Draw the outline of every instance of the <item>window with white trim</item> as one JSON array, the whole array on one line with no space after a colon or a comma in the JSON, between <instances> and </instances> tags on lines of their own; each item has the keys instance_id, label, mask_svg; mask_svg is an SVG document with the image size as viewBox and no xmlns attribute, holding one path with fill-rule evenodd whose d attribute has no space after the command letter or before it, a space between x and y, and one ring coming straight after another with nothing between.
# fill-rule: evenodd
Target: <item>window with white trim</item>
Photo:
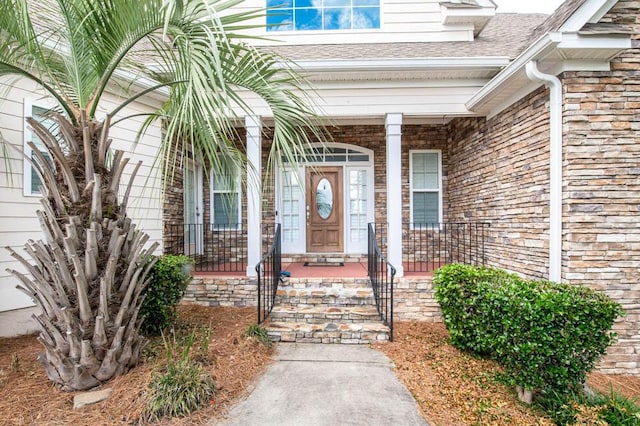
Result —
<instances>
[{"instance_id":1,"label":"window with white trim","mask_svg":"<svg viewBox=\"0 0 640 426\"><path fill-rule=\"evenodd\" d=\"M210 183L211 191L210 198L211 226L212 230L240 229L241 220L241 207L240 202L241 198L239 178L235 178L212 170Z\"/></svg>"},{"instance_id":2,"label":"window with white trim","mask_svg":"<svg viewBox=\"0 0 640 426\"><path fill-rule=\"evenodd\" d=\"M39 174L25 157L23 171L24 175L24 189L23 191L25 196L37 196L41 195L40 189L43 183ZM32 142L43 155L48 162L48 167L54 167L48 152L42 143L33 132L30 126L25 121L24 136L24 152L25 156L35 162L39 162L33 150L27 143ZM24 118L33 117L47 128L51 129L55 127L55 122L46 115L49 109L34 104L28 100L25 100L24 107Z\"/></svg>"},{"instance_id":3,"label":"window with white trim","mask_svg":"<svg viewBox=\"0 0 640 426\"><path fill-rule=\"evenodd\" d=\"M410 177L411 199L411 221L414 225L425 224L435 224L441 222L442 210L442 180L441 151L437 150L415 150L410 152Z\"/></svg>"},{"instance_id":4,"label":"window with white trim","mask_svg":"<svg viewBox=\"0 0 640 426\"><path fill-rule=\"evenodd\" d=\"M349 30L376 29L380 28L380 0L267 0L267 31L314 31Z\"/></svg>"}]
</instances>

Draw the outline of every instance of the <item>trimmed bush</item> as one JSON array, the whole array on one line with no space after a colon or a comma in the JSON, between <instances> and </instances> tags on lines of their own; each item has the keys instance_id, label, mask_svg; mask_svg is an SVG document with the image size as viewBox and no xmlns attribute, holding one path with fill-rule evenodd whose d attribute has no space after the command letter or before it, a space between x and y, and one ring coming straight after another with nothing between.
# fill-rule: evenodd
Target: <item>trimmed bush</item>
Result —
<instances>
[{"instance_id":1,"label":"trimmed bush","mask_svg":"<svg viewBox=\"0 0 640 426\"><path fill-rule=\"evenodd\" d=\"M506 380L527 390L552 389L563 391L580 386L586 379L586 375L606 352L607 347L615 340L615 334L611 332L614 321L623 312L621 306L603 294L585 288L543 281L526 280L501 270L454 264L439 269L434 276L435 296L442 309L445 323L449 331L452 343L458 348L495 359L506 368Z\"/></svg>"},{"instance_id":2,"label":"trimmed bush","mask_svg":"<svg viewBox=\"0 0 640 426\"><path fill-rule=\"evenodd\" d=\"M139 314L145 316L140 330L147 335L158 335L173 323L176 317L176 307L184 295L187 287L192 278L191 273L193 260L186 256L165 255L160 257L150 272L150 281L146 289L146 295Z\"/></svg>"}]
</instances>

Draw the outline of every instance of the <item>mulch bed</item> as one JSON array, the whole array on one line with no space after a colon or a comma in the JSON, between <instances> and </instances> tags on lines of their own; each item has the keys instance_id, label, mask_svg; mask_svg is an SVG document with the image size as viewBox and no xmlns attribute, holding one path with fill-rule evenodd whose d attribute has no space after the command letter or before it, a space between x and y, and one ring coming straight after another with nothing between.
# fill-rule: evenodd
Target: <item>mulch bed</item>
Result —
<instances>
[{"instance_id":1,"label":"mulch bed","mask_svg":"<svg viewBox=\"0 0 640 426\"><path fill-rule=\"evenodd\" d=\"M394 342L374 345L394 361L397 374L415 398L423 415L435 426L478 425L548 425L553 424L538 411L517 401L514 390L497 382L496 375L501 369L496 363L475 358L449 345L447 329L440 323L396 323ZM153 370L163 360L161 344L157 341L149 345L149 352L156 352L128 374L103 385L113 389L113 394L107 401L78 410L72 409L73 393L59 391L47 378L42 367L37 363L35 355L41 348L34 335L12 338L0 338L0 424L19 425L119 425L139 423ZM201 425L225 415L232 405L247 395L254 381L266 368L270 361L271 349L245 336L246 327L255 322L255 308L210 308L195 306L180 306L178 330L185 330L211 325L212 331L205 364L216 381L217 390L214 398L209 405L191 416L161 421L162 425ZM607 393L611 387L630 398L640 397L640 376L611 376L595 373L590 376L589 386Z\"/></svg>"},{"instance_id":2,"label":"mulch bed","mask_svg":"<svg viewBox=\"0 0 640 426\"><path fill-rule=\"evenodd\" d=\"M554 424L540 412L519 402L513 389L502 384L495 377L502 370L495 362L479 359L458 350L448 343L448 333L443 323L395 323L394 328L394 342L375 346L388 355L396 365L396 373L416 399L423 415L434 425L450 426L457 425L547 425ZM588 382L593 389L608 393L611 388L627 397L640 399L640 377L632 376L615 376L592 373Z\"/></svg>"},{"instance_id":3,"label":"mulch bed","mask_svg":"<svg viewBox=\"0 0 640 426\"><path fill-rule=\"evenodd\" d=\"M149 345L150 349L157 352L157 356L150 356L131 372L104 385L113 389L113 395L106 401L77 410L72 409L74 393L59 391L47 378L35 355L43 349L34 336L23 336L15 338L0 338L0 424L21 425L120 425L138 423L143 410L152 372L163 359L162 346L156 341ZM195 306L180 306L179 311L179 328L185 330L195 327L211 325L211 339L205 364L207 369L216 381L216 395L209 405L190 417L165 420L160 424L175 425L194 425L205 424L212 419L223 416L236 401L247 395L251 383L264 371L270 360L271 349L244 335L248 326L255 321L255 308L211 308Z\"/></svg>"}]
</instances>

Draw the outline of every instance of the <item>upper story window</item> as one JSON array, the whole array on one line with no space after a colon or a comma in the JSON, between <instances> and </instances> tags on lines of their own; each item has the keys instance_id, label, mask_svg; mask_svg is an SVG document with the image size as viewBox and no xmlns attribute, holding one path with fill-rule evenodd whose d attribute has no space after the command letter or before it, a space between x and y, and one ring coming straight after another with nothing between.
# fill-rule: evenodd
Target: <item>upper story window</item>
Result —
<instances>
[{"instance_id":1,"label":"upper story window","mask_svg":"<svg viewBox=\"0 0 640 426\"><path fill-rule=\"evenodd\" d=\"M380 28L380 0L267 0L267 31L307 31L369 29L375 29Z\"/></svg>"}]
</instances>

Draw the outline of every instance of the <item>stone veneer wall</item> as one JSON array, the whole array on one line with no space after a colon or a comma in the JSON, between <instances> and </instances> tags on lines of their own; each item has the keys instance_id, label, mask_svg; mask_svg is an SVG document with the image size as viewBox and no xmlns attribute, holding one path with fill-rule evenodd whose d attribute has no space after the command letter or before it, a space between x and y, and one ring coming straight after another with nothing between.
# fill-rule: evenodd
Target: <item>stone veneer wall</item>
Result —
<instances>
[{"instance_id":1,"label":"stone veneer wall","mask_svg":"<svg viewBox=\"0 0 640 426\"><path fill-rule=\"evenodd\" d=\"M257 306L257 280L254 278L242 277L195 277L189 285L183 298L181 303L186 304L193 304L205 306L215 306L236 307Z\"/></svg>"},{"instance_id":2,"label":"stone veneer wall","mask_svg":"<svg viewBox=\"0 0 640 426\"><path fill-rule=\"evenodd\" d=\"M613 326L619 336L617 345L612 346L599 368L606 373L640 374L640 160L640 52L635 47L613 60L611 72L567 72L561 76L564 94L563 131L564 178L563 199L563 281L602 291L623 305L627 314ZM546 278L548 263L548 134L548 91L542 88L490 119L458 119L450 124L450 154L449 181L450 211L452 218L463 220L487 220L492 222L488 244L488 259L490 264L534 278ZM600 22L630 25L636 29L636 47L640 38L639 4L635 1L621 1Z\"/></svg>"},{"instance_id":3,"label":"stone veneer wall","mask_svg":"<svg viewBox=\"0 0 640 426\"><path fill-rule=\"evenodd\" d=\"M210 167L203 165L202 170L202 180L203 255L197 257L197 262L205 268L223 264L226 269L233 267L239 270L244 270L247 243L246 232L246 186L243 179L241 198L241 229L222 231L210 229L208 225L211 221L211 205ZM183 250L184 240L184 231L182 226L184 221L184 196L183 167L178 163L166 185L163 204L163 229L164 253L181 254ZM244 128L236 129L239 140L246 140L246 132ZM242 142L238 142L238 147L243 146Z\"/></svg>"},{"instance_id":4,"label":"stone veneer wall","mask_svg":"<svg viewBox=\"0 0 640 426\"><path fill-rule=\"evenodd\" d=\"M610 373L640 373L640 103L640 51L636 48L626 52L612 61L611 72L566 72L562 78L565 93L564 130L564 240L563 244L564 264L564 276L568 282L582 284L604 292L623 305L627 315L616 324L619 343L611 348L601 367ZM621 1L600 21L604 23L617 23L634 27L636 44L640 38L640 4L636 1Z\"/></svg>"},{"instance_id":5,"label":"stone veneer wall","mask_svg":"<svg viewBox=\"0 0 640 426\"><path fill-rule=\"evenodd\" d=\"M437 322L442 321L442 314L439 305L434 298L432 277L428 276L422 277L405 277L396 279L394 286L394 321L416 321Z\"/></svg>"},{"instance_id":6,"label":"stone veneer wall","mask_svg":"<svg viewBox=\"0 0 640 426\"><path fill-rule=\"evenodd\" d=\"M450 219L456 221L485 221L490 223L486 245L486 258L489 265L506 269L534 278L544 278L548 270L548 213L549 147L548 90L539 89L493 118L465 118L452 121L449 126L449 152L448 185Z\"/></svg>"}]
</instances>

